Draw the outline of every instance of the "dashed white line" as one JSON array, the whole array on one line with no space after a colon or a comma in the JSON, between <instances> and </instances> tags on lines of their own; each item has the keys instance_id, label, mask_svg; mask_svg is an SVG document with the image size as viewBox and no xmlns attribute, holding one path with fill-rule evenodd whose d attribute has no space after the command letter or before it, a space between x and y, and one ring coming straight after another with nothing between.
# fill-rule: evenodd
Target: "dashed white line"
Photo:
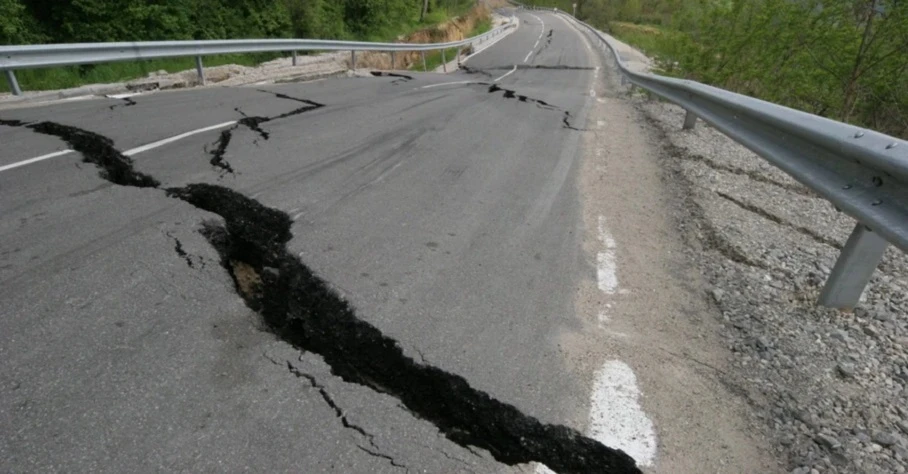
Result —
<instances>
[{"instance_id":1,"label":"dashed white line","mask_svg":"<svg viewBox=\"0 0 908 474\"><path fill-rule=\"evenodd\" d=\"M535 50L539 44L545 32L545 25L543 20L539 17L533 14L529 14L536 19L541 23L542 29L539 36L534 45L525 58L523 62L526 63Z\"/></svg>"},{"instance_id":2,"label":"dashed white line","mask_svg":"<svg viewBox=\"0 0 908 474\"><path fill-rule=\"evenodd\" d=\"M623 450L643 467L651 466L655 460L657 446L654 426L651 420L647 417L639 403L640 393L633 370L626 364L620 361L614 360L606 362L596 375L591 400L590 436L607 446Z\"/></svg>"},{"instance_id":3,"label":"dashed white line","mask_svg":"<svg viewBox=\"0 0 908 474\"><path fill-rule=\"evenodd\" d=\"M604 216L599 216L598 228L599 238L605 248L597 254L597 274L598 286L600 290L607 294L614 294L618 288L616 248L616 243L607 229Z\"/></svg>"},{"instance_id":4,"label":"dashed white line","mask_svg":"<svg viewBox=\"0 0 908 474\"><path fill-rule=\"evenodd\" d=\"M64 155L75 152L70 149L63 150L36 157L0 167L0 172L16 168L38 162Z\"/></svg>"},{"instance_id":5,"label":"dashed white line","mask_svg":"<svg viewBox=\"0 0 908 474\"><path fill-rule=\"evenodd\" d=\"M517 65L514 65L513 69L512 70L493 80L493 82L497 82L506 77L514 73L517 69Z\"/></svg>"},{"instance_id":6,"label":"dashed white line","mask_svg":"<svg viewBox=\"0 0 908 474\"><path fill-rule=\"evenodd\" d=\"M236 120L222 123L187 132L173 137L161 140L122 152L125 156L131 156L174 142L193 135L234 125L238 122Z\"/></svg>"},{"instance_id":7,"label":"dashed white line","mask_svg":"<svg viewBox=\"0 0 908 474\"><path fill-rule=\"evenodd\" d=\"M131 156L151 150L182 139L190 136L234 125L238 122L236 121L230 121L191 131L172 137L137 147L123 152L123 155ZM35 163L57 157L66 155L75 151L71 149L65 149L7 165L0 167L1 172Z\"/></svg>"}]
</instances>

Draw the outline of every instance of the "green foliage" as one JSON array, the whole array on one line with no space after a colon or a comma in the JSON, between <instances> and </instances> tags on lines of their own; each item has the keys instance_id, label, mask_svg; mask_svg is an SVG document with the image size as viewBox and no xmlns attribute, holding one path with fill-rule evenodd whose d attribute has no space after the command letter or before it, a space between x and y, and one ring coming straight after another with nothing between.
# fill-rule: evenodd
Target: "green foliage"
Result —
<instances>
[{"instance_id":1,"label":"green foliage","mask_svg":"<svg viewBox=\"0 0 908 474\"><path fill-rule=\"evenodd\" d=\"M420 20L424 0L0 0L0 44L21 44L130 41L298 37L299 38L352 39L388 41L429 24L440 23L452 16L463 14L475 5L475 0L429 0L427 16ZM163 69L171 72L193 68L193 58L172 59L17 71L18 80L26 90L73 87L81 84L97 82L113 82L144 76L149 72ZM268 55L235 55L204 58L206 65L233 63L252 65L276 56ZM5 81L0 81L0 92L8 88Z\"/></svg>"},{"instance_id":2,"label":"green foliage","mask_svg":"<svg viewBox=\"0 0 908 474\"><path fill-rule=\"evenodd\" d=\"M645 50L649 55L657 57L660 68L666 73L689 78L817 114L871 128L896 136L908 137L908 1L898 0L578 0L580 17L603 29L610 28L616 36ZM535 3L562 8L563 0L539 0ZM643 23L647 26L636 27L630 23Z\"/></svg>"}]
</instances>

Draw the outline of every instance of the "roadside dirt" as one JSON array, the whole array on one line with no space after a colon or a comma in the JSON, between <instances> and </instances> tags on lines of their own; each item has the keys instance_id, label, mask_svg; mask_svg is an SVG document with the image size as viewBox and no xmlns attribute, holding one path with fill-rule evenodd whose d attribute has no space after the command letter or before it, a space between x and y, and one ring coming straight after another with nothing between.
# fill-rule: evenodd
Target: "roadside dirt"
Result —
<instances>
[{"instance_id":1,"label":"roadside dirt","mask_svg":"<svg viewBox=\"0 0 908 474\"><path fill-rule=\"evenodd\" d=\"M612 69L600 60L581 148L582 152L579 187L583 208L585 254L592 267L603 264L597 257L611 241L615 257L615 291L610 294L597 285L597 268L591 268L590 277L582 281L577 291L576 312L583 318L581 327L562 336L571 367L579 374L592 374L606 361L622 361L634 370L641 393L640 404L654 425L658 442L655 462L644 470L654 473L759 472L763 473L784 472L750 413L748 395L731 369L732 356L720 339L721 315L707 297L707 288L696 265L696 254L689 251L676 231L679 201L664 181L669 177L659 164L663 150L656 135L650 131L639 111L621 93ZM603 230L610 236L603 240Z\"/></svg>"}]
</instances>

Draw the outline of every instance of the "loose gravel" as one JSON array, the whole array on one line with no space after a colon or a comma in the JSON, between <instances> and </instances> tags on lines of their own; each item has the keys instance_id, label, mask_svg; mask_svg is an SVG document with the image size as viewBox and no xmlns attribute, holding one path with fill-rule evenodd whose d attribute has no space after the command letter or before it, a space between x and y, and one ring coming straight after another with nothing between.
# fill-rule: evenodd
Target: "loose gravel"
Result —
<instances>
[{"instance_id":1,"label":"loose gravel","mask_svg":"<svg viewBox=\"0 0 908 474\"><path fill-rule=\"evenodd\" d=\"M716 130L700 122L694 130L682 130L684 109L639 95L633 99L658 134L664 136L666 177L680 200L677 224L711 286L708 296L721 312L724 323L724 338L733 355L734 383L740 386L754 409L755 426L762 427L776 442L777 453L788 459L791 473L905 473L908 466L908 256L890 246L855 312L847 312L817 307L817 297L855 222L782 172Z\"/></svg>"}]
</instances>

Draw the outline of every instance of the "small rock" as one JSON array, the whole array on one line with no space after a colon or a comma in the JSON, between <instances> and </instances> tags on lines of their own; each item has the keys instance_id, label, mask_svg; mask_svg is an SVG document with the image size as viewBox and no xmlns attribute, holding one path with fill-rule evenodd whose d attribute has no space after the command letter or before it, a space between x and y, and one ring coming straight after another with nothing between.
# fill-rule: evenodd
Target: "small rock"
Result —
<instances>
[{"instance_id":1,"label":"small rock","mask_svg":"<svg viewBox=\"0 0 908 474\"><path fill-rule=\"evenodd\" d=\"M863 328L863 332L867 335L875 338L879 337L879 330L873 326L866 326Z\"/></svg>"},{"instance_id":2,"label":"small rock","mask_svg":"<svg viewBox=\"0 0 908 474\"><path fill-rule=\"evenodd\" d=\"M873 433L872 440L876 443L882 446L890 446L894 445L897 441L896 437L892 434L887 432L881 431L877 431Z\"/></svg>"},{"instance_id":3,"label":"small rock","mask_svg":"<svg viewBox=\"0 0 908 474\"><path fill-rule=\"evenodd\" d=\"M823 434L819 434L815 439L817 443L831 450L837 449L841 447L841 443L834 437L829 435Z\"/></svg>"},{"instance_id":4,"label":"small rock","mask_svg":"<svg viewBox=\"0 0 908 474\"><path fill-rule=\"evenodd\" d=\"M890 313L883 310L879 310L878 312L877 310L874 316L874 319L881 321L888 322L893 320L894 316Z\"/></svg>"},{"instance_id":5,"label":"small rock","mask_svg":"<svg viewBox=\"0 0 908 474\"><path fill-rule=\"evenodd\" d=\"M712 292L713 299L717 302L715 303L721 303L724 297L725 292L723 290L719 289L713 289Z\"/></svg>"},{"instance_id":6,"label":"small rock","mask_svg":"<svg viewBox=\"0 0 908 474\"><path fill-rule=\"evenodd\" d=\"M907 434L908 434L908 423L904 420L900 420L896 422L896 426L902 431Z\"/></svg>"},{"instance_id":7,"label":"small rock","mask_svg":"<svg viewBox=\"0 0 908 474\"><path fill-rule=\"evenodd\" d=\"M846 378L850 378L854 376L855 372L855 366L850 363L842 362L837 365L837 370L842 376Z\"/></svg>"},{"instance_id":8,"label":"small rock","mask_svg":"<svg viewBox=\"0 0 908 474\"><path fill-rule=\"evenodd\" d=\"M898 445L894 445L889 448L897 458L901 458L902 462L908 461L908 448Z\"/></svg>"},{"instance_id":9,"label":"small rock","mask_svg":"<svg viewBox=\"0 0 908 474\"><path fill-rule=\"evenodd\" d=\"M848 333L846 331L840 330L835 330L831 333L830 334L830 338L839 340L844 342L847 341L848 337Z\"/></svg>"},{"instance_id":10,"label":"small rock","mask_svg":"<svg viewBox=\"0 0 908 474\"><path fill-rule=\"evenodd\" d=\"M804 466L803 466L793 469L790 474L809 474L810 470L810 467Z\"/></svg>"}]
</instances>

